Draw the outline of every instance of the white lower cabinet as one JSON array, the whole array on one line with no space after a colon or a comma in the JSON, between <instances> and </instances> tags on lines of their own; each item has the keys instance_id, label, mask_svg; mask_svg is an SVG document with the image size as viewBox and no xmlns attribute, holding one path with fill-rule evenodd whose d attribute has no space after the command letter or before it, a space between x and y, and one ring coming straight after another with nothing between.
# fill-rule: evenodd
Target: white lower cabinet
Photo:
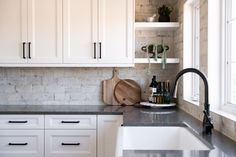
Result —
<instances>
[{"instance_id":1,"label":"white lower cabinet","mask_svg":"<svg viewBox=\"0 0 236 157\"><path fill-rule=\"evenodd\" d=\"M122 151L123 153L122 146L122 129L121 125L123 124L123 116L121 115L98 115L98 135L97 133L98 144L97 151L98 149L97 157L121 157L123 156Z\"/></svg>"},{"instance_id":2,"label":"white lower cabinet","mask_svg":"<svg viewBox=\"0 0 236 157\"><path fill-rule=\"evenodd\" d=\"M96 157L96 130L46 130L45 133L45 157Z\"/></svg>"},{"instance_id":3,"label":"white lower cabinet","mask_svg":"<svg viewBox=\"0 0 236 157\"><path fill-rule=\"evenodd\" d=\"M44 157L44 130L0 130L0 157Z\"/></svg>"},{"instance_id":4,"label":"white lower cabinet","mask_svg":"<svg viewBox=\"0 0 236 157\"><path fill-rule=\"evenodd\" d=\"M122 131L123 115L0 115L0 157L122 157Z\"/></svg>"}]
</instances>

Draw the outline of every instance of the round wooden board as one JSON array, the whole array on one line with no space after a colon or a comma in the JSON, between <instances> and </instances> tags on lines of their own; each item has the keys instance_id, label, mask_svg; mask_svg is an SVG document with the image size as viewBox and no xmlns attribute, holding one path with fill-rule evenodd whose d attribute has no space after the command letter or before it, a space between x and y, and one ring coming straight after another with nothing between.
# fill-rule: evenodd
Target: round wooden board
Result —
<instances>
[{"instance_id":1,"label":"round wooden board","mask_svg":"<svg viewBox=\"0 0 236 157\"><path fill-rule=\"evenodd\" d=\"M137 84L134 80L127 79L119 81L115 87L114 92L115 97L119 104L124 105L133 105L139 103L141 100L141 89L138 83Z\"/></svg>"}]
</instances>

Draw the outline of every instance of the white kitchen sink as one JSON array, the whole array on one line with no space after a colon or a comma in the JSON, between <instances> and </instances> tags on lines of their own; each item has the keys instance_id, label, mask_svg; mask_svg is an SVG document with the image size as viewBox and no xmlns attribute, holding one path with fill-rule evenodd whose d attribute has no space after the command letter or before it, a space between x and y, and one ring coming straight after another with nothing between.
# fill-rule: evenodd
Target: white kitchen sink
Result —
<instances>
[{"instance_id":1,"label":"white kitchen sink","mask_svg":"<svg viewBox=\"0 0 236 157\"><path fill-rule=\"evenodd\" d=\"M123 150L210 150L211 148L205 144L193 133L186 127L172 127L167 126L169 127L123 127Z\"/></svg>"}]
</instances>

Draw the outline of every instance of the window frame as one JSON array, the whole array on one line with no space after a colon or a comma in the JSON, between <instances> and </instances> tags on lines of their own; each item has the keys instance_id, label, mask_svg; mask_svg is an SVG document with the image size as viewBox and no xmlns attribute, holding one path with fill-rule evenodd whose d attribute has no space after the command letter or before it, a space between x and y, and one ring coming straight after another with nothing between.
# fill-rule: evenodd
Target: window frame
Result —
<instances>
[{"instance_id":1,"label":"window frame","mask_svg":"<svg viewBox=\"0 0 236 157\"><path fill-rule=\"evenodd\" d=\"M198 69L200 68L200 0L187 0L184 5L184 18L185 16L184 27L185 27L184 31L184 68L188 68L190 67ZM184 79L183 87L184 85L183 92L183 98L184 100L196 105L199 105L199 100L200 102L199 95L199 91L200 93L199 86L199 76L195 74L189 74L184 76L183 75ZM192 15L187 15L190 14Z\"/></svg>"},{"instance_id":2,"label":"window frame","mask_svg":"<svg viewBox=\"0 0 236 157\"><path fill-rule=\"evenodd\" d=\"M223 0L222 3L222 22L221 20L222 26L222 45L224 54L223 52L222 55L222 88L222 104L220 107L221 110L232 113L236 113L236 104L233 104L231 101L231 90L232 86L231 77L232 73L231 72L231 64L233 63L231 60L231 55L232 53L231 48L232 40L231 42L232 33L230 28L231 26L230 25L235 19L230 18L230 15L232 11L232 8L227 6L231 6L232 2L232 0Z\"/></svg>"},{"instance_id":3,"label":"window frame","mask_svg":"<svg viewBox=\"0 0 236 157\"><path fill-rule=\"evenodd\" d=\"M200 2L199 0L195 0L192 5L193 9L192 17L193 21L192 20L193 29L193 33L192 35L193 39L192 48L193 46L192 55L192 67L198 69L200 68ZM192 94L192 101L199 101L199 76L194 74L192 74Z\"/></svg>"}]
</instances>

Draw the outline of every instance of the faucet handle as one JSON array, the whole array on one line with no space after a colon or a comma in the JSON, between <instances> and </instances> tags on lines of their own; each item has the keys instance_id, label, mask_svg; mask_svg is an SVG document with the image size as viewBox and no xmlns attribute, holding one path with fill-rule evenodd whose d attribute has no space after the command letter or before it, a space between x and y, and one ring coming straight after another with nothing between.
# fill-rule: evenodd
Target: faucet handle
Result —
<instances>
[{"instance_id":1,"label":"faucet handle","mask_svg":"<svg viewBox=\"0 0 236 157\"><path fill-rule=\"evenodd\" d=\"M204 113L203 126L203 132L207 134L211 134L213 132L211 130L214 128L211 117L210 116L206 111L205 109L203 112Z\"/></svg>"},{"instance_id":2,"label":"faucet handle","mask_svg":"<svg viewBox=\"0 0 236 157\"><path fill-rule=\"evenodd\" d=\"M207 121L212 123L211 117L206 111L205 109L203 112L204 113L204 117L205 117Z\"/></svg>"}]
</instances>

